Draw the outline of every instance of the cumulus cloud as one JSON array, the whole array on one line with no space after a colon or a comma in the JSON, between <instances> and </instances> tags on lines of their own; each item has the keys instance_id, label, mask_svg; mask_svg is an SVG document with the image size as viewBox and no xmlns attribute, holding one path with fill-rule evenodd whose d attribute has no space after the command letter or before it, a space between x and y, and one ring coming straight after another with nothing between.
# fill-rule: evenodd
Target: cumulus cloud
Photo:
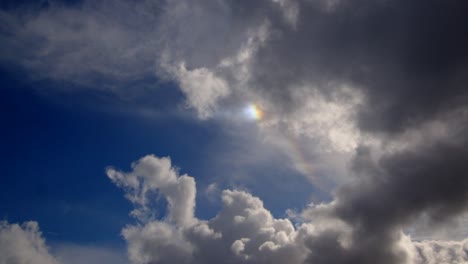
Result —
<instances>
[{"instance_id":1,"label":"cumulus cloud","mask_svg":"<svg viewBox=\"0 0 468 264\"><path fill-rule=\"evenodd\" d=\"M244 262L253 263L283 263L289 260L293 261L304 256L296 248L291 245L295 238L295 229L292 223L287 219L275 219L268 210L264 209L262 200L244 191L226 190L222 192L222 209L212 220L202 220L194 217L192 221L171 221L170 217L164 217L160 219L146 219L139 225L129 226L123 229L122 233L128 244L128 252L130 259L134 263L173 263L176 259L177 263L214 263L218 262L229 263L240 263ZM185 177L189 178L194 182L192 177L175 175L170 165L169 159L152 156L146 156L133 166L134 170L128 174L109 169L107 174L114 181L114 175L121 175L119 182L129 182L137 175L141 175L142 179L138 185L141 190L147 190L152 188L156 191L160 191L166 199L170 199L168 194L163 193L154 183L168 174L174 175L175 179ZM187 202L175 204L167 209L167 215L170 216L175 211L191 211L193 216L193 207L196 196L186 196ZM175 195L183 196L187 191L182 188L173 187ZM134 202L132 189L128 189L127 198Z\"/></svg>"},{"instance_id":2,"label":"cumulus cloud","mask_svg":"<svg viewBox=\"0 0 468 264\"><path fill-rule=\"evenodd\" d=\"M9 264L38 263L36 264L58 264L59 262L50 254L43 237L39 229L38 223L33 221L26 222L21 225L15 224L10 224L5 221L0 221L0 263Z\"/></svg>"},{"instance_id":3,"label":"cumulus cloud","mask_svg":"<svg viewBox=\"0 0 468 264\"><path fill-rule=\"evenodd\" d=\"M435 220L440 221L460 212L466 202L464 180L457 182L460 188L452 190L453 194L442 194L447 188L436 189L436 186L443 185L443 180L431 176L423 166L426 162L417 163L425 157L409 156L402 161L415 165L414 169L403 166L396 166L407 172L406 177L400 177L402 182L423 180L419 177L429 177L428 182L421 190L409 191L411 184L407 184L408 191L397 192L397 187L385 185L380 178L393 169L391 160L396 157L381 157L383 165L361 165L372 161L367 150L361 150L355 162L356 171L365 168L376 167L368 173L383 173L378 175L372 174L375 181L365 182L360 178L340 190L333 201L325 204L313 205L302 212L301 221L295 225L288 219L276 219L263 205L261 200L247 192L236 190L224 190L221 195L222 207L215 217L206 221L192 216L193 221L177 222L171 221L172 210L193 210L195 197L190 195L190 202L175 204L167 209L166 217L158 219L144 219L139 224L126 226L121 232L128 243L128 253L132 263L228 263L414 263L461 263L468 260L465 241L424 241L416 242L403 232L404 227L411 222L412 217L422 212L432 212ZM183 177L192 178L186 175L182 176L175 174L168 158L159 158L151 155L144 157L134 164L132 172L126 173L108 169L108 176L125 190L129 199L134 203L133 190L118 182L132 182L135 177L142 177L138 184L140 190L160 190L154 183L159 181L169 173L174 180ZM458 162L465 159L461 157L447 164L447 168L458 168ZM456 202L451 210L439 206L448 201ZM439 173L432 168L426 168L435 176ZM183 188L175 188L175 192L185 193ZM115 181L115 175L120 175L119 181ZM407 199L407 204L398 204ZM169 200L169 194L162 195ZM453 182L458 175L448 181ZM435 198L426 196L432 194Z\"/></svg>"},{"instance_id":4,"label":"cumulus cloud","mask_svg":"<svg viewBox=\"0 0 468 264\"><path fill-rule=\"evenodd\" d=\"M146 156L137 162L132 164L133 172L129 173L123 173L110 168L107 171L108 177L115 183L126 190L126 196L137 208L131 213L141 220L150 219L154 217L151 213L151 200L155 198L158 192L166 198L168 205L168 220L182 226L189 224L193 222L195 202L194 201L196 192L194 179L186 175L179 176L177 170L171 167L171 162L169 158L164 158L160 159L154 156Z\"/></svg>"}]
</instances>

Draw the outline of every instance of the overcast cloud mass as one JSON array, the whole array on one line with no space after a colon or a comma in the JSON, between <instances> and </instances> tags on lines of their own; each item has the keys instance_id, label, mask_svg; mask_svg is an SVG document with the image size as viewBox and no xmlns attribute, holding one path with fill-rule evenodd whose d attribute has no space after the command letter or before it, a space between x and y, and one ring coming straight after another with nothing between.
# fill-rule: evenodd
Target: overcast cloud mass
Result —
<instances>
[{"instance_id":1,"label":"overcast cloud mass","mask_svg":"<svg viewBox=\"0 0 468 264\"><path fill-rule=\"evenodd\" d=\"M468 2L460 0L439 1L375 0L272 0L120 1L86 1L72 6L52 1L40 6L27 5L0 12L1 64L13 64L26 70L30 79L43 79L62 82L64 89L104 90L130 100L145 96L145 89L156 89L160 83L171 83L185 96L178 104L200 122L218 122L242 129L245 123L254 122L258 131L254 140L275 148L284 163L275 166L291 166L329 197L276 219L265 206L260 198L239 186L220 191L221 207L211 219L200 219L195 213L197 197L204 191L195 185L199 175L182 174L168 156L147 155L132 163L131 169L107 167L106 174L132 204L135 222L122 226L121 234L126 243L129 263L288 263L292 264L351 263L387 264L408 263L468 263L468 241L465 236L435 235L440 230L464 230L453 223L463 221L468 207ZM0 226L0 263L59 263L64 261L49 252L36 222L27 222L22 225L2 222ZM245 105L253 104L259 109L253 121L245 117ZM421 240L413 230L423 225L434 233ZM149 77L157 79L154 84L139 86L139 82ZM212 191L216 190L218 175L213 177ZM262 182L262 188L268 188L269 182ZM257 153L268 152L260 147ZM189 173L192 168L181 168Z\"/></svg>"}]
</instances>

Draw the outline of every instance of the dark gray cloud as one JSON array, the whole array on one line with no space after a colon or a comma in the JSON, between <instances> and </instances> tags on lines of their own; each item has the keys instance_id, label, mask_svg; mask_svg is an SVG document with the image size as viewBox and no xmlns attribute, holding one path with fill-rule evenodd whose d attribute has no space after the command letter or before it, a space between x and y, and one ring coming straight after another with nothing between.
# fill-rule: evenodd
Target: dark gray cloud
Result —
<instances>
[{"instance_id":1,"label":"dark gray cloud","mask_svg":"<svg viewBox=\"0 0 468 264\"><path fill-rule=\"evenodd\" d=\"M387 150L380 154L376 154L377 150L366 147L358 147L353 163L354 180L337 191L335 202L327 207L326 214L329 219L337 218L344 222L350 230L348 245L340 244L340 237L343 233L343 229L331 229L317 236L308 239L307 244L311 252L308 259L310 263L419 263L414 256L414 252L408 251L403 242L405 238L403 230L424 213L433 226L440 225L465 212L468 206L468 146L466 137L466 124L452 126L450 136L435 140L424 140L422 144L394 151ZM431 263L428 259L423 258L420 263ZM466 120L465 117L456 116L455 120Z\"/></svg>"},{"instance_id":2,"label":"dark gray cloud","mask_svg":"<svg viewBox=\"0 0 468 264\"><path fill-rule=\"evenodd\" d=\"M466 90L468 55L466 48L468 41L468 19L465 15L468 9L468 4L463 1L402 1L398 0L382 1L354 0L356 1L340 1L331 8L324 8L319 1L299 1L300 11L296 29L272 20L274 33L270 40L258 51L253 68L253 86L261 88L261 92L286 109L293 108L301 102L291 98L293 84L306 84L327 93L333 90L333 83L341 82L350 83L365 93L368 101L360 111L359 122L361 128L373 131L400 132L407 127L429 119L436 114L466 103Z\"/></svg>"},{"instance_id":3,"label":"dark gray cloud","mask_svg":"<svg viewBox=\"0 0 468 264\"><path fill-rule=\"evenodd\" d=\"M353 170L355 181L339 190L334 204L330 206L331 214L346 223L351 230L351 245L344 247L339 241L343 231L333 229L306 240L311 252L308 258L309 263L403 263L410 258L401 246L402 232L419 214L427 213L434 224L439 224L465 211L468 200L467 162L468 158L467 130L464 124L468 121L466 111L468 90L466 89L468 58L466 47L468 43L468 20L465 15L468 5L461 1L360 1L341 1L330 7L326 8L317 1L301 1L296 28L272 20L270 39L257 52L253 59L252 74L249 84L284 113L293 112L307 101L307 97L295 97L297 88L303 86L314 89L332 97L338 83L345 83L362 92L365 98L364 102L358 109L356 121L361 132L377 135L386 143L411 131L423 139L417 144L404 140L398 151L387 145L374 158L371 150L364 147L357 149ZM446 131L439 137L426 136L425 125L439 121Z\"/></svg>"},{"instance_id":4,"label":"dark gray cloud","mask_svg":"<svg viewBox=\"0 0 468 264\"><path fill-rule=\"evenodd\" d=\"M440 224L465 210L468 204L468 180L467 176L468 166L466 162L468 158L467 145L452 146L441 143L425 146L418 150L412 150L383 157L375 164L371 159L367 150L359 150L356 162L358 173L364 174L369 173L369 168L373 168L368 176L358 180L355 184L340 191L334 213L353 228L352 239L352 246L337 254L334 247L322 252L330 252L329 258L324 258L323 253L319 257L327 260L324 262L317 262L313 256L311 263L324 263L328 262L336 257L345 259L347 261L331 261L335 263L403 263L406 259L405 252L399 248L402 228L408 225L415 217L424 212L428 213L435 224Z\"/></svg>"}]
</instances>

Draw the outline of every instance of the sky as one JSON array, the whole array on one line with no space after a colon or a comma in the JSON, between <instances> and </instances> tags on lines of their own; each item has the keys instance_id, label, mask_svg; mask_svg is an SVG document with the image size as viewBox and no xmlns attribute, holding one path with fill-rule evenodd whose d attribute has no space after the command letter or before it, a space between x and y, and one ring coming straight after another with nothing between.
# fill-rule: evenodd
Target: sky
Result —
<instances>
[{"instance_id":1,"label":"sky","mask_svg":"<svg viewBox=\"0 0 468 264\"><path fill-rule=\"evenodd\" d=\"M468 263L468 105L468 1L349 0L118 0L26 1L0 1L0 165L2 169L0 189L0 264L72 264L85 263L166 264L233 263L262 264L380 263L385 264Z\"/></svg>"}]
</instances>

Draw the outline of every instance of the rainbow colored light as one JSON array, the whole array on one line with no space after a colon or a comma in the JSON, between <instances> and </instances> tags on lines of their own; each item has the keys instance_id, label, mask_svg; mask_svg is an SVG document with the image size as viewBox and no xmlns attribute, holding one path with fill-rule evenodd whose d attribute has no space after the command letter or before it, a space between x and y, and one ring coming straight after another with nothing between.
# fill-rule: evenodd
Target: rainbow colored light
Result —
<instances>
[{"instance_id":1,"label":"rainbow colored light","mask_svg":"<svg viewBox=\"0 0 468 264\"><path fill-rule=\"evenodd\" d=\"M253 103L251 104L249 104L245 110L245 112L248 118L253 120L257 120L257 121L261 120L263 116L263 112L258 105L257 105Z\"/></svg>"}]
</instances>

